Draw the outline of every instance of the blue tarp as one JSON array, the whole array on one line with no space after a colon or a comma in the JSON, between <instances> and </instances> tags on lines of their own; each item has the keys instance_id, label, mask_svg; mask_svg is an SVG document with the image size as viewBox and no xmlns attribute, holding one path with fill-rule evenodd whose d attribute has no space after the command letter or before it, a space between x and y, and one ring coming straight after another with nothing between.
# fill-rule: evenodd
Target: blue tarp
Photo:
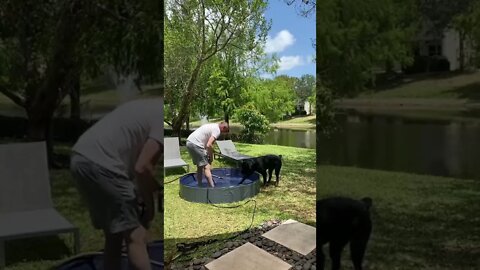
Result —
<instances>
[{"instance_id":1,"label":"blue tarp","mask_svg":"<svg viewBox=\"0 0 480 270\"><path fill-rule=\"evenodd\" d=\"M92 253L81 255L74 257L63 263L54 269L59 270L103 270L103 254L100 252L96 253ZM156 241L149 244L148 249L150 259L152 266L152 270L164 270L163 255L164 248L163 245L163 241ZM127 257L124 253L122 256L122 268L118 270L129 270Z\"/></svg>"}]
</instances>

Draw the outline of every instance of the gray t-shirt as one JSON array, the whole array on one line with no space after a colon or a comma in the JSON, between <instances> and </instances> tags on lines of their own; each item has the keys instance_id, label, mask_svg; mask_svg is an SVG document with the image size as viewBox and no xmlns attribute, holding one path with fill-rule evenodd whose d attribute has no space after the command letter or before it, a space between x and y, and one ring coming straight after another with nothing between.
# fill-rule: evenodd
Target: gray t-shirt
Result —
<instances>
[{"instance_id":1,"label":"gray t-shirt","mask_svg":"<svg viewBox=\"0 0 480 270\"><path fill-rule=\"evenodd\" d=\"M120 175L133 179L135 164L142 149L148 138L151 138L162 144L164 135L163 118L163 98L152 98L150 99L141 99L128 102L121 105L98 121L88 130L82 135L74 146L73 151L81 155L102 167Z\"/></svg>"},{"instance_id":2,"label":"gray t-shirt","mask_svg":"<svg viewBox=\"0 0 480 270\"><path fill-rule=\"evenodd\" d=\"M206 148L208 141L212 135L217 140L221 133L219 126L220 125L216 123L212 123L210 124L205 124L200 127L190 134L187 140L201 148Z\"/></svg>"}]
</instances>

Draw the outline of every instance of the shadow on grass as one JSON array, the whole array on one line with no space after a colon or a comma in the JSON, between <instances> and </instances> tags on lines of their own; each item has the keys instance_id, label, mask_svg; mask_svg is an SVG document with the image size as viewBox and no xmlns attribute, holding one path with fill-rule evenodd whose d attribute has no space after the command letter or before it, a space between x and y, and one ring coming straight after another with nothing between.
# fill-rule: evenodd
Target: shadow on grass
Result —
<instances>
[{"instance_id":1,"label":"shadow on grass","mask_svg":"<svg viewBox=\"0 0 480 270\"><path fill-rule=\"evenodd\" d=\"M464 86L452 89L453 90L446 91L446 93L452 93L456 94L459 98L464 99L466 99L472 102L479 102L480 100L480 82L476 82Z\"/></svg>"},{"instance_id":2,"label":"shadow on grass","mask_svg":"<svg viewBox=\"0 0 480 270\"><path fill-rule=\"evenodd\" d=\"M164 241L166 253L165 256L165 261L166 269L173 263L177 263L191 260L200 256L203 257L208 257L213 255L218 249L222 249L225 244L229 241L234 241L241 238L238 235L244 231L236 231L229 233L219 234L202 237L194 238L173 238L165 239ZM195 246L194 248L183 252L176 247L181 246L181 245L188 246ZM168 251L176 250L176 254L168 253ZM232 239L235 235L236 237Z\"/></svg>"},{"instance_id":3,"label":"shadow on grass","mask_svg":"<svg viewBox=\"0 0 480 270\"><path fill-rule=\"evenodd\" d=\"M376 86L371 89L375 92L380 92L393 89L394 88L405 86L414 83L429 80L435 80L450 79L458 76L465 75L471 75L477 72L469 72L453 71L451 72L436 72L405 75L398 74L394 76L390 76L385 74L380 74L376 81Z\"/></svg>"},{"instance_id":4,"label":"shadow on grass","mask_svg":"<svg viewBox=\"0 0 480 270\"><path fill-rule=\"evenodd\" d=\"M350 176L348 180L340 178L335 179L336 184L324 181L319 197L342 195L358 199L365 195L373 197L372 217L373 223L373 231L366 255L366 266L371 269L477 269L480 264L480 219L478 215L480 208L478 201L480 197L480 182L391 173L393 179L385 178L377 183L373 176L381 172L368 171L367 177L362 175L362 170L351 170L357 174ZM351 264L345 254L345 264ZM340 170L336 170L337 176L344 173ZM412 181L407 179L417 177Z\"/></svg>"},{"instance_id":5,"label":"shadow on grass","mask_svg":"<svg viewBox=\"0 0 480 270\"><path fill-rule=\"evenodd\" d=\"M59 260L68 256L73 255L73 247L66 245L64 240L57 236L51 236L47 237L39 237L17 240L7 241L5 245L6 259L6 265L8 266L23 262L37 261L42 260Z\"/></svg>"}]
</instances>

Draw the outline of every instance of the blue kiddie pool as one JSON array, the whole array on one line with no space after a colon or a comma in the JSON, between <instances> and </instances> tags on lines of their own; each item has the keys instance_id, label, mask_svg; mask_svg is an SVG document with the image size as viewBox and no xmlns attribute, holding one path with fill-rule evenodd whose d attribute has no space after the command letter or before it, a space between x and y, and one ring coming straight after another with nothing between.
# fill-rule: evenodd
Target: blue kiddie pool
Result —
<instances>
[{"instance_id":1,"label":"blue kiddie pool","mask_svg":"<svg viewBox=\"0 0 480 270\"><path fill-rule=\"evenodd\" d=\"M79 255L69 259L58 266L51 269L60 270L103 270L104 258L103 252L95 252ZM163 241L159 240L148 244L147 248L149 255L152 270L164 270L164 253L163 255L164 248ZM129 267L128 259L126 254L122 254L121 263L121 268L118 270L129 270L133 268Z\"/></svg>"},{"instance_id":2,"label":"blue kiddie pool","mask_svg":"<svg viewBox=\"0 0 480 270\"><path fill-rule=\"evenodd\" d=\"M211 203L215 204L220 203L230 203L240 201L257 195L260 190L259 174L254 173L248 177L242 182L243 176L238 168L216 168L211 170L215 186L214 188L209 187L205 175L202 181L202 185L199 187L196 179L196 173L190 173L181 177L180 182L180 189L179 193L181 198L190 202L207 203Z\"/></svg>"}]
</instances>

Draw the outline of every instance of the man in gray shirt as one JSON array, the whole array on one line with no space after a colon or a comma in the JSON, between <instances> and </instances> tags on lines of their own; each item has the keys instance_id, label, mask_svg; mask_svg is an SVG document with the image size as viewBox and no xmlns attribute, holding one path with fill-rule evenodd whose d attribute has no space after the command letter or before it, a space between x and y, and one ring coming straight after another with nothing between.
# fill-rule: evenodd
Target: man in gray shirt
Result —
<instances>
[{"instance_id":1,"label":"man in gray shirt","mask_svg":"<svg viewBox=\"0 0 480 270\"><path fill-rule=\"evenodd\" d=\"M95 228L103 230L105 237L105 270L120 269L122 242L126 242L130 264L136 269L150 269L150 263L146 247L146 239L147 229L154 216L154 193L158 191L160 187L154 178L155 166L163 152L163 98L158 98L134 100L121 105L97 122L79 138L73 149L70 168L74 177L78 189L88 205L92 222ZM144 214L140 213L139 200L145 204Z\"/></svg>"},{"instance_id":2,"label":"man in gray shirt","mask_svg":"<svg viewBox=\"0 0 480 270\"><path fill-rule=\"evenodd\" d=\"M215 141L222 134L229 133L229 125L225 121L220 123L212 123L203 125L190 134L187 140L186 146L194 164L197 166L197 172L196 176L199 187L201 185L203 176L204 174L210 187L214 187L211 171L211 164L213 160L213 146Z\"/></svg>"}]
</instances>

